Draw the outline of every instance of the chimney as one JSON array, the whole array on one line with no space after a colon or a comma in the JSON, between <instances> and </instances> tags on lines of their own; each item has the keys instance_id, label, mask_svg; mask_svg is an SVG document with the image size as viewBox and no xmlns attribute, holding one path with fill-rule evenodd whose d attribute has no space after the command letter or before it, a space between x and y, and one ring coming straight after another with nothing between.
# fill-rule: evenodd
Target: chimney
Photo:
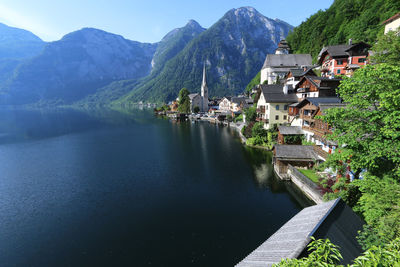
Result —
<instances>
[{"instance_id":1,"label":"chimney","mask_svg":"<svg viewBox=\"0 0 400 267\"><path fill-rule=\"evenodd\" d=\"M352 38L350 38L348 42L349 45L352 45Z\"/></svg>"},{"instance_id":2,"label":"chimney","mask_svg":"<svg viewBox=\"0 0 400 267\"><path fill-rule=\"evenodd\" d=\"M285 95L288 94L288 86L286 83L283 87L283 92Z\"/></svg>"}]
</instances>

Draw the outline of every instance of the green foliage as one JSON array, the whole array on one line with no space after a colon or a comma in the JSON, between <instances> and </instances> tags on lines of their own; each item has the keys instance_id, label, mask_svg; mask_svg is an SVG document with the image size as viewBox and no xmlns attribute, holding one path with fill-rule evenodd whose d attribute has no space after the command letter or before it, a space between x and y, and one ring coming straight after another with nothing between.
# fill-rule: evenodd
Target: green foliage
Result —
<instances>
[{"instance_id":1,"label":"green foliage","mask_svg":"<svg viewBox=\"0 0 400 267\"><path fill-rule=\"evenodd\" d=\"M244 110L244 112L246 116L246 121L249 122L255 122L256 120L257 115L256 108L257 107L249 107L249 108Z\"/></svg>"},{"instance_id":2,"label":"green foliage","mask_svg":"<svg viewBox=\"0 0 400 267\"><path fill-rule=\"evenodd\" d=\"M291 47L294 53L311 53L315 61L318 54L323 46L347 43L348 39L352 38L353 42L364 41L371 44L375 42L378 32L383 30L381 23L395 14L400 11L400 1L388 0L337 0L326 10L321 10L311 16L297 27L287 36L287 40Z\"/></svg>"},{"instance_id":3,"label":"green foliage","mask_svg":"<svg viewBox=\"0 0 400 267\"><path fill-rule=\"evenodd\" d=\"M356 258L351 266L357 267L370 266L400 266L400 239L398 238L388 244L384 245L377 246L373 246L365 252L360 256Z\"/></svg>"},{"instance_id":4,"label":"green foliage","mask_svg":"<svg viewBox=\"0 0 400 267\"><path fill-rule=\"evenodd\" d=\"M381 175L387 172L394 172L399 178L400 174L400 67L386 64L380 64L376 65L369 65L355 72L353 78L344 78L337 91L343 100L348 103L347 108L338 108L328 109L323 119L329 124L334 126L334 130L333 134L330 138L334 140L341 146L346 145L332 154L329 160L332 162L348 162L354 172L365 168L377 175Z\"/></svg>"},{"instance_id":5,"label":"green foliage","mask_svg":"<svg viewBox=\"0 0 400 267\"><path fill-rule=\"evenodd\" d=\"M317 184L319 184L319 179L320 179L319 175L314 171L316 170L310 169L298 169L301 173L307 177L312 181Z\"/></svg>"},{"instance_id":6,"label":"green foliage","mask_svg":"<svg viewBox=\"0 0 400 267\"><path fill-rule=\"evenodd\" d=\"M228 122L232 122L233 120L233 119L232 115L228 115L227 114L226 119Z\"/></svg>"},{"instance_id":7,"label":"green foliage","mask_svg":"<svg viewBox=\"0 0 400 267\"><path fill-rule=\"evenodd\" d=\"M259 136L265 139L266 139L267 135L267 131L264 128L264 123L260 122L256 122L253 127L252 130L252 136L254 137Z\"/></svg>"},{"instance_id":8,"label":"green foliage","mask_svg":"<svg viewBox=\"0 0 400 267\"><path fill-rule=\"evenodd\" d=\"M363 180L357 180L353 182L362 193L362 195L355 209L364 215L364 217L367 224L359 238L360 241L364 248L368 248L374 245L378 245L400 237L400 184L393 178L386 176L383 178L379 178L368 174Z\"/></svg>"},{"instance_id":9,"label":"green foliage","mask_svg":"<svg viewBox=\"0 0 400 267\"><path fill-rule=\"evenodd\" d=\"M246 145L255 146L261 146L265 145L265 143L264 139L260 136L257 136L249 138L246 140Z\"/></svg>"},{"instance_id":10,"label":"green foliage","mask_svg":"<svg viewBox=\"0 0 400 267\"><path fill-rule=\"evenodd\" d=\"M329 239L323 240L316 240L312 237L312 242L308 245L309 251L313 251L308 255L310 256L299 259L284 259L279 263L272 266L290 267L305 266L309 267L314 266L324 266L328 267L335 266L344 266L337 263L342 259L342 257L338 247L330 242ZM398 238L387 244L382 244L379 246L374 246L369 249L360 256L355 259L352 264L348 264L347 267L382 266L400 266L400 239Z\"/></svg>"},{"instance_id":11,"label":"green foliage","mask_svg":"<svg viewBox=\"0 0 400 267\"><path fill-rule=\"evenodd\" d=\"M284 142L287 144L302 144L302 143L304 139L304 135L285 135L284 138Z\"/></svg>"},{"instance_id":12,"label":"green foliage","mask_svg":"<svg viewBox=\"0 0 400 267\"><path fill-rule=\"evenodd\" d=\"M234 122L238 122L243 121L243 114L239 114L241 115L235 117L234 120Z\"/></svg>"},{"instance_id":13,"label":"green foliage","mask_svg":"<svg viewBox=\"0 0 400 267\"><path fill-rule=\"evenodd\" d=\"M250 82L246 87L246 91L249 92L250 92L255 86L260 84L261 75L261 71L260 70L257 74Z\"/></svg>"},{"instance_id":14,"label":"green foliage","mask_svg":"<svg viewBox=\"0 0 400 267\"><path fill-rule=\"evenodd\" d=\"M398 30L397 32L391 31L386 34L380 34L377 41L374 45L372 49L374 51L374 55L372 57L372 62L377 63L387 63L393 65L400 65L400 31Z\"/></svg>"},{"instance_id":15,"label":"green foliage","mask_svg":"<svg viewBox=\"0 0 400 267\"><path fill-rule=\"evenodd\" d=\"M299 259L284 259L279 263L272 266L286 266L290 267L301 266L336 266L337 262L338 264L342 258L341 253L340 255L339 247L331 243L329 239L321 239L315 240L315 238L311 236L312 242L308 246L308 251L311 252L307 257Z\"/></svg>"},{"instance_id":16,"label":"green foliage","mask_svg":"<svg viewBox=\"0 0 400 267\"><path fill-rule=\"evenodd\" d=\"M310 141L308 141L305 139L302 140L302 145L314 145L316 144Z\"/></svg>"},{"instance_id":17,"label":"green foliage","mask_svg":"<svg viewBox=\"0 0 400 267\"><path fill-rule=\"evenodd\" d=\"M197 106L196 105L193 109L194 114L195 113L198 113L200 110L201 109Z\"/></svg>"},{"instance_id":18,"label":"green foliage","mask_svg":"<svg viewBox=\"0 0 400 267\"><path fill-rule=\"evenodd\" d=\"M179 102L178 111L182 113L190 113L190 105L189 92L186 88L182 88L179 93Z\"/></svg>"}]
</instances>

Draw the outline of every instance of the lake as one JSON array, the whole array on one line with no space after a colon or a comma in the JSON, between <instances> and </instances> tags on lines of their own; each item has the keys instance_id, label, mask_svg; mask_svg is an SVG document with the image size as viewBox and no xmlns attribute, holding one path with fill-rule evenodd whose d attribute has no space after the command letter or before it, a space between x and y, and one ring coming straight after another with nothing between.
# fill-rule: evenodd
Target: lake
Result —
<instances>
[{"instance_id":1,"label":"lake","mask_svg":"<svg viewBox=\"0 0 400 267\"><path fill-rule=\"evenodd\" d=\"M279 181L274 175L269 152L244 147L235 132L229 128L206 123L174 123L154 116L150 110L91 110L85 111L61 109L57 110L0 110L0 266L231 266L237 263L304 207L310 204L294 186L287 182Z\"/></svg>"}]
</instances>

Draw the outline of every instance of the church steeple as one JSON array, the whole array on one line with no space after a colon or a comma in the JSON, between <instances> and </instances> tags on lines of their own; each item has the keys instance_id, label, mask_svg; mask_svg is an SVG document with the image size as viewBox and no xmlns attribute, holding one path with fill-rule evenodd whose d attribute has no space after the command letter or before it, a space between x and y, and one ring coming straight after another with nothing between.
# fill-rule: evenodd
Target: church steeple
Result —
<instances>
[{"instance_id":1,"label":"church steeple","mask_svg":"<svg viewBox=\"0 0 400 267\"><path fill-rule=\"evenodd\" d=\"M206 71L205 64L204 62L203 69L203 78L201 88L201 111L203 112L207 112L208 110L208 89L206 77Z\"/></svg>"},{"instance_id":2,"label":"church steeple","mask_svg":"<svg viewBox=\"0 0 400 267\"><path fill-rule=\"evenodd\" d=\"M205 63L203 66L203 78L201 88L201 96L207 99L208 101L208 88L206 78L206 72Z\"/></svg>"}]
</instances>

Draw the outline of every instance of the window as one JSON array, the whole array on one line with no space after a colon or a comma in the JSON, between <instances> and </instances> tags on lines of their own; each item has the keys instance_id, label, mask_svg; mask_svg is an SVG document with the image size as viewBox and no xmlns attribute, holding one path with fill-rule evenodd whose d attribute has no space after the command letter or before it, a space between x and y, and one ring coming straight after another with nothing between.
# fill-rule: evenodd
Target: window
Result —
<instances>
[{"instance_id":1,"label":"window","mask_svg":"<svg viewBox=\"0 0 400 267\"><path fill-rule=\"evenodd\" d=\"M288 105L284 105L284 110L288 110Z\"/></svg>"},{"instance_id":2,"label":"window","mask_svg":"<svg viewBox=\"0 0 400 267\"><path fill-rule=\"evenodd\" d=\"M339 68L337 71L337 74L340 74L341 72Z\"/></svg>"},{"instance_id":3,"label":"window","mask_svg":"<svg viewBox=\"0 0 400 267\"><path fill-rule=\"evenodd\" d=\"M279 120L279 115L276 115L275 118L275 120Z\"/></svg>"},{"instance_id":4,"label":"window","mask_svg":"<svg viewBox=\"0 0 400 267\"><path fill-rule=\"evenodd\" d=\"M337 60L337 65L342 65L343 64L343 60Z\"/></svg>"},{"instance_id":5,"label":"window","mask_svg":"<svg viewBox=\"0 0 400 267\"><path fill-rule=\"evenodd\" d=\"M269 105L266 105L266 110L268 110Z\"/></svg>"},{"instance_id":6,"label":"window","mask_svg":"<svg viewBox=\"0 0 400 267\"><path fill-rule=\"evenodd\" d=\"M283 118L285 120L287 120L287 115L284 115Z\"/></svg>"},{"instance_id":7,"label":"window","mask_svg":"<svg viewBox=\"0 0 400 267\"><path fill-rule=\"evenodd\" d=\"M364 63L366 60L366 58L358 58L358 63Z\"/></svg>"},{"instance_id":8,"label":"window","mask_svg":"<svg viewBox=\"0 0 400 267\"><path fill-rule=\"evenodd\" d=\"M279 105L276 105L276 110L279 110Z\"/></svg>"}]
</instances>

